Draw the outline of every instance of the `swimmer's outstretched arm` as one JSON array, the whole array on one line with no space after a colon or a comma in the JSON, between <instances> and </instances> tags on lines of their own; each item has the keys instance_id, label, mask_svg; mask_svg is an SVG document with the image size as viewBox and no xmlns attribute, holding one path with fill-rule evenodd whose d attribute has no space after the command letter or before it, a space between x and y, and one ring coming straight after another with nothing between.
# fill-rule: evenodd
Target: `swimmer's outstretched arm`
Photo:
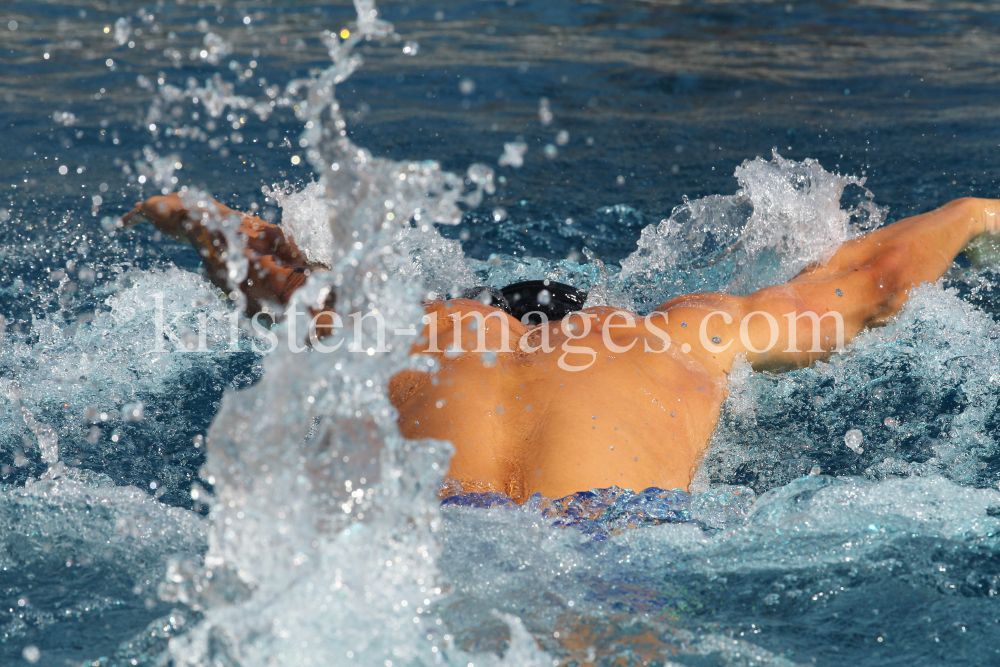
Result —
<instances>
[{"instance_id":1,"label":"swimmer's outstretched arm","mask_svg":"<svg viewBox=\"0 0 1000 667\"><path fill-rule=\"evenodd\" d=\"M694 352L728 372L738 354L743 352L756 369L784 369L806 366L837 349L839 327L842 345L848 343L865 327L881 324L899 312L915 285L938 280L949 268L955 258L972 240L984 234L1000 235L1000 200L966 198L955 200L936 210L896 222L841 245L825 264L810 267L784 285L769 287L745 297L711 294L687 295L667 302L656 310L668 312L668 320L682 319L699 324L686 330L686 337L705 332L691 343Z\"/></svg>"},{"instance_id":2,"label":"swimmer's outstretched arm","mask_svg":"<svg viewBox=\"0 0 1000 667\"><path fill-rule=\"evenodd\" d=\"M307 265L304 255L290 238L286 237L279 226L266 222L259 218L238 212L214 200L207 201L195 209L187 208L177 194L157 196L136 204L134 209L123 217L123 222L128 226L148 221L168 236L191 244L200 254L207 271L207 277L216 285L227 292L231 288L228 283L225 252L227 247L222 232L208 230L203 221L208 215L215 215L221 220L229 219L238 226L236 230L245 237L246 245L244 253L249 262L247 279L239 286L248 299L248 314L253 315L269 303L279 306L286 305L293 292L305 282L307 269L319 269Z\"/></svg>"}]
</instances>

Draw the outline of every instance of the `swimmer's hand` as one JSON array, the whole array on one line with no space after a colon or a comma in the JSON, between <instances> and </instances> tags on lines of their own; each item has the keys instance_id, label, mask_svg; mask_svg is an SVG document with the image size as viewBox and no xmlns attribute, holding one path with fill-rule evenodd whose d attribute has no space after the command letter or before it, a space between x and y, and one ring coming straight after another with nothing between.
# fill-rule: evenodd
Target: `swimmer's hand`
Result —
<instances>
[{"instance_id":1,"label":"swimmer's hand","mask_svg":"<svg viewBox=\"0 0 1000 667\"><path fill-rule=\"evenodd\" d=\"M135 204L134 209L122 217L123 226L128 227L149 222L165 235L183 242L190 243L192 238L198 234L191 234L201 229L200 216L192 216L177 193L164 196L156 196ZM212 206L221 218L236 212L212 199L205 206L205 211Z\"/></svg>"},{"instance_id":2,"label":"swimmer's hand","mask_svg":"<svg viewBox=\"0 0 1000 667\"><path fill-rule=\"evenodd\" d=\"M253 216L240 213L212 199L198 203L198 208L187 208L177 194L152 197L135 205L134 209L122 218L123 226L132 226L148 221L167 236L192 245L200 254L208 279L228 294L234 286L229 283L227 260L228 244L221 231L209 229L203 222L211 216L226 220L239 220L237 231L242 238L242 252L248 263L246 279L238 286L247 298L247 313L251 315L264 309L268 303L280 307L286 305L293 292L301 286L310 272L324 268L307 264L305 257L291 238L285 236L280 227Z\"/></svg>"}]
</instances>

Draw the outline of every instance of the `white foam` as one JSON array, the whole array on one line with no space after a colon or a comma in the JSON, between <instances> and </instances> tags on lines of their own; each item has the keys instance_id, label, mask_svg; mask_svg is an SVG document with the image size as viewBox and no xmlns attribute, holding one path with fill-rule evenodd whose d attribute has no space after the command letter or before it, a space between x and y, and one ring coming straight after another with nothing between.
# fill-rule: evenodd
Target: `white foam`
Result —
<instances>
[{"instance_id":1,"label":"white foam","mask_svg":"<svg viewBox=\"0 0 1000 667\"><path fill-rule=\"evenodd\" d=\"M635 301L655 305L673 296L699 290L743 294L788 280L812 263L824 261L837 245L880 223L884 212L868 200L854 209L842 210L840 201L847 185L863 186L864 179L827 173L816 160L788 161L775 152L772 160L747 160L734 172L741 189L733 196L712 196L687 202L675 209L669 218L643 229L635 251L621 262L622 271L618 279Z\"/></svg>"},{"instance_id":2,"label":"white foam","mask_svg":"<svg viewBox=\"0 0 1000 667\"><path fill-rule=\"evenodd\" d=\"M91 319L66 328L58 319L35 318L29 334L36 339L13 338L9 333L0 351L0 360L5 368L4 387L16 391L16 397L0 393L0 436L8 442L17 440L25 427L36 437L45 463L55 463L59 438L71 438L79 444L99 413L115 419L143 396L167 393L177 380L191 373L206 373L219 359L239 350L248 332L235 326L234 311L202 276L175 268L163 270L130 271L119 278L116 291ZM58 423L43 416L47 410L59 417Z\"/></svg>"},{"instance_id":3,"label":"white foam","mask_svg":"<svg viewBox=\"0 0 1000 667\"><path fill-rule=\"evenodd\" d=\"M82 620L94 623L105 613L130 606L141 609L158 604L157 589L170 556L184 554L193 557L205 548L205 521L190 511L164 506L139 488L115 486L107 476L65 468L47 479L29 481L24 487L0 489L0 523L5 527L0 536L0 565L14 584L8 591L22 595L20 613L0 628L7 641L23 641L30 633L60 634L62 622L77 628ZM69 580L82 581L85 585L61 586ZM52 578L55 571L61 579Z\"/></svg>"}]
</instances>

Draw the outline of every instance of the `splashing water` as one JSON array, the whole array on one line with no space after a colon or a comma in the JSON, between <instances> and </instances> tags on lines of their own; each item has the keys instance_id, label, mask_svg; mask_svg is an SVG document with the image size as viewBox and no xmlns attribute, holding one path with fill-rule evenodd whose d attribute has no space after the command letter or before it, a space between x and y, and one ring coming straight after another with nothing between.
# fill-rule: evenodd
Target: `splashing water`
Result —
<instances>
[{"instance_id":1,"label":"splashing water","mask_svg":"<svg viewBox=\"0 0 1000 667\"><path fill-rule=\"evenodd\" d=\"M671 295L712 290L742 295L790 279L807 266L826 259L839 244L881 224L885 212L871 202L871 194L855 209L843 212L839 203L847 185L863 186L864 179L832 175L810 158L800 163L783 159L776 151L770 163L759 158L744 163L735 173L741 188L735 196L715 196L685 203L674 211L670 218L643 230L637 250L623 261L620 279L629 291L642 293L641 303L656 305ZM650 293L649 285L661 285L663 291Z\"/></svg>"},{"instance_id":2,"label":"splashing water","mask_svg":"<svg viewBox=\"0 0 1000 667\"><path fill-rule=\"evenodd\" d=\"M32 434L36 436L42 462L52 465L58 461L58 437L52 427L36 420L30 411L21 404L21 387L15 383L8 383L7 394L16 411L20 413L25 424Z\"/></svg>"},{"instance_id":3,"label":"splashing water","mask_svg":"<svg viewBox=\"0 0 1000 667\"><path fill-rule=\"evenodd\" d=\"M451 450L447 443L405 440L400 436L386 391L391 375L410 364L407 346L397 345L378 358L342 350L326 355L275 352L265 360L263 380L254 387L226 397L209 433L205 471L215 488L209 546L203 569L175 563L165 596L203 610L204 620L191 632L171 642L171 653L179 664L201 664L229 658L244 664L334 664L349 658L364 663L431 659L445 645L439 628L425 612L440 593L436 569L438 517L435 492ZM329 32L325 39L333 65L308 83L298 113L306 128L301 144L309 146L308 158L322 178L310 191L284 202L293 209L293 233L330 266L330 272L314 274L295 298L298 303L314 303L324 291L336 290L337 301L368 311L391 329L420 325L422 290L404 282L399 271L410 260L400 253L415 233L431 234L428 223L456 223L462 218L457 203L479 204L483 191L492 192L492 171L473 165L466 178L474 190L465 195L463 180L431 162L397 162L375 157L348 140L334 91L361 63L351 50L362 39L394 37L392 26L380 19L373 2L357 0L358 22L345 40ZM440 241L437 249L455 256L455 247ZM418 232L404 232L405 222L423 224ZM329 237L314 223L325 218ZM211 603L219 597L232 601L226 606Z\"/></svg>"},{"instance_id":4,"label":"splashing water","mask_svg":"<svg viewBox=\"0 0 1000 667\"><path fill-rule=\"evenodd\" d=\"M125 272L117 281L117 291L93 317L67 328L56 317L36 319L30 333L7 332L0 354L0 368L16 380L0 379L6 388L0 406L0 442L6 448L27 450L31 457L25 458L15 479L44 473L45 467L36 466L35 450L47 468L59 461L68 465L101 468L118 481L145 487L151 479L157 480L158 496L183 505L191 473L165 460L158 469L131 468L129 458L138 455L135 444L140 421L144 438L150 443L188 433L187 440L198 431L196 411L192 404L204 398L197 389L201 381L221 395L223 369L230 363L244 365L243 382L255 376L248 332L237 327L236 313L219 300L218 291L195 274L174 268L167 270ZM36 440L35 446L26 446L25 427ZM118 465L106 466L105 456L116 460Z\"/></svg>"},{"instance_id":5,"label":"splashing water","mask_svg":"<svg viewBox=\"0 0 1000 667\"><path fill-rule=\"evenodd\" d=\"M503 655L505 664L552 664L551 654L573 657L576 650L551 639L552 615L580 628L595 619L615 630L604 639L622 642L631 615L607 615L602 606L636 609L634 595L669 596L657 607L681 609L710 593L712 580L752 572L756 566L726 556L783 530L785 508L800 488L816 488L815 515L797 521L819 545L860 530L855 558L868 559L862 513L835 525L828 510L845 493L886 500L889 490L857 483L844 487L814 475L758 500L738 475L719 478L736 464L726 430L719 430L729 468L707 464L692 509L700 518L699 526L663 525L658 532L620 532L592 555L572 533L549 529L531 513L457 508L441 513L435 494L452 448L445 442L407 441L400 437L385 388L394 372L420 363L400 345L377 357L338 351L332 354L291 354L283 345L264 361L264 376L257 386L227 395L209 433L205 475L215 488L205 563L175 560L162 596L200 611L202 621L170 642L170 652L177 664L337 664L349 660L364 664L465 663L471 650L478 664L496 661L478 652L487 647ZM710 289L742 293L789 278L806 266L824 259L837 244L879 224L883 213L868 200L853 211L840 210L844 188L864 181L828 174L813 161L751 160L735 172L742 188L736 195L687 202L667 220L644 230L637 250L615 270L594 259L589 266L508 258L486 263L466 261L457 243L443 240L431 223L458 223L460 201L474 206L492 187L492 173L473 166L464 181L429 162L398 162L375 157L349 140L334 91L361 63L351 49L362 39L392 39L395 34L371 2L358 1L358 21L345 40L330 32L324 37L333 65L313 79L288 86L304 92L297 112L306 129L300 142L320 179L300 192L268 190L286 212L285 226L311 257L331 270L313 275L295 299L300 304L318 304L330 289L340 302L369 311L395 329L420 326L419 297L453 293L478 281L498 286L519 278L573 276L574 283L591 289L591 302L647 307L679 292ZM752 654L763 664L793 664L755 644L666 624L662 617L644 624L664 649L718 657L726 664L742 664L741 655ZM759 381L746 370L726 408L758 420L764 411L757 397L739 386ZM621 598L602 583L625 577L612 563L624 547L643 574ZM698 581L687 591L640 593L666 567L675 581L682 571ZM907 503L870 511L896 535L912 522ZM956 493L945 483L901 482L900 492L919 495ZM523 159L523 148L507 145L503 156L511 167ZM815 557L798 549L783 554L814 566ZM600 574L581 569L591 556L606 564ZM614 650L589 647L581 656L591 661ZM624 502L601 511L630 516ZM762 582L760 596L768 606L773 595ZM714 257L704 266L691 263L694 257ZM486 574L470 564L491 563ZM547 601L528 591L547 590Z\"/></svg>"},{"instance_id":6,"label":"splashing water","mask_svg":"<svg viewBox=\"0 0 1000 667\"><path fill-rule=\"evenodd\" d=\"M898 318L886 327L865 332L838 358L778 377L761 374L737 376L732 400L727 402L704 467L713 480L752 486L759 492L784 484L817 465L826 473L860 475L876 480L897 476L941 474L962 484L994 487L1000 474L995 462L997 447L993 434L998 397L995 386L1000 373L997 325L991 318L941 286L917 287Z\"/></svg>"}]
</instances>

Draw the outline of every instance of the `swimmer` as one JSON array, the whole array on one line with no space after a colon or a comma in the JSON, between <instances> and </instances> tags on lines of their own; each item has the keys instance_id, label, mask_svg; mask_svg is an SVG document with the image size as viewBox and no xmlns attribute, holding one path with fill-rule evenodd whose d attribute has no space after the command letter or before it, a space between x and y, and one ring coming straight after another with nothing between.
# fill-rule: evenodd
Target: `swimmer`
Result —
<instances>
[{"instance_id":1,"label":"swimmer","mask_svg":"<svg viewBox=\"0 0 1000 667\"><path fill-rule=\"evenodd\" d=\"M434 374L406 370L393 377L389 389L404 437L450 440L456 448L448 474L468 492L499 491L522 503L535 491L550 498L613 485L638 491L651 487L687 489L716 424L734 364L743 353L754 369L778 371L808 366L848 343L863 329L884 323L901 309L915 285L939 279L963 250L976 259L989 255L993 239L1000 238L1000 200L964 198L924 214L901 220L841 245L827 262L809 267L789 282L740 297L722 294L688 294L669 299L645 318L608 307L582 308L583 295L571 287L555 285L543 299L523 298L525 285L499 292L478 287L472 297L425 303L428 325L410 352L434 356L441 366ZM232 215L247 239L248 278L242 286L251 315L268 303L284 305L314 267L278 226L212 202L223 216ZM224 240L200 224L201 212L186 209L177 195L140 202L123 220L128 225L148 220L167 235L190 243L199 251L210 279L225 290ZM520 312L532 308L552 311L558 318L544 324L522 323ZM462 354L441 352L458 343ZM482 316L477 331L469 325Z\"/></svg>"}]
</instances>

